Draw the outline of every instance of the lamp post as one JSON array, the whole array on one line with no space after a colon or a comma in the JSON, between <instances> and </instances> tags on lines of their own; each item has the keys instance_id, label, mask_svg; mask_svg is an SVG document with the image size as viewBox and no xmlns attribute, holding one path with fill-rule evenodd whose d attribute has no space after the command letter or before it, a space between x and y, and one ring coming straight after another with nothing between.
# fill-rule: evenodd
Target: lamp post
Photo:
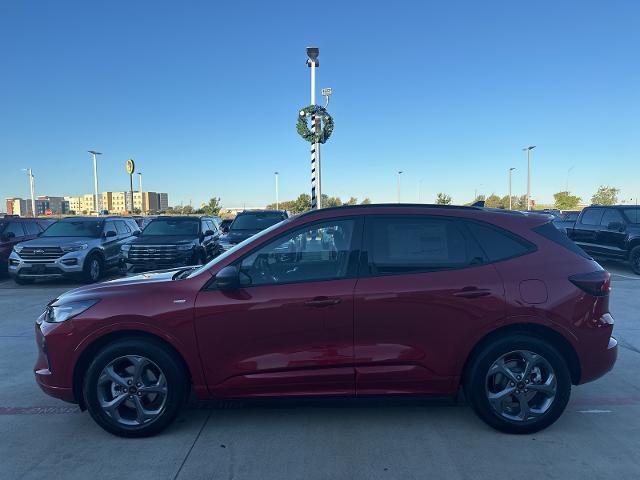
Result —
<instances>
[{"instance_id":1,"label":"lamp post","mask_svg":"<svg viewBox=\"0 0 640 480\"><path fill-rule=\"evenodd\" d=\"M276 204L276 209L279 210L279 172L277 171L274 172L275 180L275 186Z\"/></svg>"},{"instance_id":2,"label":"lamp post","mask_svg":"<svg viewBox=\"0 0 640 480\"><path fill-rule=\"evenodd\" d=\"M527 210L530 211L531 209L531 199L530 201L531 193L531 150L537 147L535 145L531 146L531 145L522 149L527 152L527 206Z\"/></svg>"},{"instance_id":3,"label":"lamp post","mask_svg":"<svg viewBox=\"0 0 640 480\"><path fill-rule=\"evenodd\" d=\"M318 209L322 208L322 200L320 174L320 146L317 142L311 144L311 181L312 193L311 197L312 209ZM316 105L316 87L315 70L319 65L318 57L319 55L319 48L315 47L307 47L306 51L308 58L306 63L310 69L310 89L311 105ZM315 134L320 128L320 118L312 113L311 122L311 132Z\"/></svg>"},{"instance_id":4,"label":"lamp post","mask_svg":"<svg viewBox=\"0 0 640 480\"><path fill-rule=\"evenodd\" d=\"M401 201L401 192L400 177L403 172L404 171L398 171L397 174L397 203L400 203Z\"/></svg>"},{"instance_id":5,"label":"lamp post","mask_svg":"<svg viewBox=\"0 0 640 480\"><path fill-rule=\"evenodd\" d=\"M510 167L508 173L508 186L509 206L509 210L512 210L512 173L516 168L514 167Z\"/></svg>"},{"instance_id":6,"label":"lamp post","mask_svg":"<svg viewBox=\"0 0 640 480\"><path fill-rule=\"evenodd\" d=\"M145 212L144 203L144 199L142 185L142 172L138 172L139 180L139 187L141 202L141 212L144 216Z\"/></svg>"},{"instance_id":7,"label":"lamp post","mask_svg":"<svg viewBox=\"0 0 640 480\"><path fill-rule=\"evenodd\" d=\"M28 175L29 179L30 192L31 200L32 211L32 215L35 219L36 215L35 198L35 194L34 177L31 168L25 168L21 170L23 171Z\"/></svg>"},{"instance_id":8,"label":"lamp post","mask_svg":"<svg viewBox=\"0 0 640 480\"><path fill-rule=\"evenodd\" d=\"M97 155L101 155L102 153L92 150L88 151L92 156L93 160L94 182L94 191L95 195L94 199L95 199L94 207L96 210L98 216L101 209L100 210L99 202L98 189L97 166L97 158L96 160Z\"/></svg>"}]
</instances>

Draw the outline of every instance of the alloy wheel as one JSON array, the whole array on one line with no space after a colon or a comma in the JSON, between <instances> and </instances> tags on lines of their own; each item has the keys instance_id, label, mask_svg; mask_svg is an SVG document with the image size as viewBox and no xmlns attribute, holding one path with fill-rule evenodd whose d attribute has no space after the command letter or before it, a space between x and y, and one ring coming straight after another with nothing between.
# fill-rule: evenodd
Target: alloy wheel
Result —
<instances>
[{"instance_id":1,"label":"alloy wheel","mask_svg":"<svg viewBox=\"0 0 640 480\"><path fill-rule=\"evenodd\" d=\"M556 397L557 389L557 379L556 374L551 365L542 355L526 350L517 350L502 355L491 365L486 376L485 385L485 393L493 411L501 417L514 422L523 423L530 422L543 415L550 409Z\"/></svg>"},{"instance_id":2,"label":"alloy wheel","mask_svg":"<svg viewBox=\"0 0 640 480\"><path fill-rule=\"evenodd\" d=\"M97 393L100 406L106 415L110 417L114 422L127 427L135 427L149 424L158 418L164 411L167 399L168 390L166 377L158 365L146 357L134 355L127 355L113 360L103 368L97 382Z\"/></svg>"},{"instance_id":3,"label":"alloy wheel","mask_svg":"<svg viewBox=\"0 0 640 480\"><path fill-rule=\"evenodd\" d=\"M94 257L91 261L90 266L90 276L92 280L96 281L99 279L100 273L100 263L98 259Z\"/></svg>"}]
</instances>

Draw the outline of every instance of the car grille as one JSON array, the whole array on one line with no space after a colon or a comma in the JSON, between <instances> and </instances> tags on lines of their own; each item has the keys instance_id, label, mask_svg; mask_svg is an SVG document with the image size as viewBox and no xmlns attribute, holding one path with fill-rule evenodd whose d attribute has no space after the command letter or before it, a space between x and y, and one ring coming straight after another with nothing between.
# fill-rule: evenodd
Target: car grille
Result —
<instances>
[{"instance_id":1,"label":"car grille","mask_svg":"<svg viewBox=\"0 0 640 480\"><path fill-rule=\"evenodd\" d=\"M174 245L132 245L129 251L128 258L130 262L140 262L144 261L157 262L170 262L175 260L177 256L177 247Z\"/></svg>"},{"instance_id":2,"label":"car grille","mask_svg":"<svg viewBox=\"0 0 640 480\"><path fill-rule=\"evenodd\" d=\"M23 247L18 255L24 260L32 262L52 262L61 257L64 253L60 247Z\"/></svg>"}]
</instances>

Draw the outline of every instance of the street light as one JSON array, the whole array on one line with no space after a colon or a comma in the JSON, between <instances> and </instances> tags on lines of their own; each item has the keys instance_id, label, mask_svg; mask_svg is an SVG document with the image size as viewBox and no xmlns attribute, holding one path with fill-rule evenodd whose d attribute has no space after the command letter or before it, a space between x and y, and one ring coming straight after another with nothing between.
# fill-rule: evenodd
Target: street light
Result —
<instances>
[{"instance_id":1,"label":"street light","mask_svg":"<svg viewBox=\"0 0 640 480\"><path fill-rule=\"evenodd\" d=\"M276 210L279 210L279 172L275 171L274 173L275 177L275 185L276 203Z\"/></svg>"},{"instance_id":2,"label":"street light","mask_svg":"<svg viewBox=\"0 0 640 480\"><path fill-rule=\"evenodd\" d=\"M144 201L144 199L142 187L142 172L138 172L139 178L139 187L141 202L141 211L143 215L145 214Z\"/></svg>"},{"instance_id":3,"label":"street light","mask_svg":"<svg viewBox=\"0 0 640 480\"><path fill-rule=\"evenodd\" d=\"M397 174L397 203L400 203L401 199L400 180L400 175L404 172L402 171L398 171Z\"/></svg>"},{"instance_id":4,"label":"street light","mask_svg":"<svg viewBox=\"0 0 640 480\"><path fill-rule=\"evenodd\" d=\"M32 211L32 215L35 219L36 215L35 200L35 196L34 177L31 168L23 168L22 171L26 172L29 178L30 191L31 199Z\"/></svg>"},{"instance_id":5,"label":"street light","mask_svg":"<svg viewBox=\"0 0 640 480\"><path fill-rule=\"evenodd\" d=\"M511 167L510 169L509 167L508 178L509 178L508 185L509 205L509 210L512 210L512 172L517 169L515 167Z\"/></svg>"},{"instance_id":6,"label":"street light","mask_svg":"<svg viewBox=\"0 0 640 480\"><path fill-rule=\"evenodd\" d=\"M321 176L320 153L320 143L313 143L311 146L311 154L312 174L311 178L312 182L312 208L322 209ZM316 86L315 71L319 64L318 58L319 54L319 47L307 47L306 51L308 58L305 63L310 67L311 79L310 85L311 101L310 105L316 106ZM311 129L312 133L318 132L320 128L320 116L312 115Z\"/></svg>"},{"instance_id":7,"label":"street light","mask_svg":"<svg viewBox=\"0 0 640 480\"><path fill-rule=\"evenodd\" d=\"M103 154L93 150L87 151L92 155L93 159L94 181L95 202L94 206L98 215L100 211L98 191L97 165L97 160L95 156Z\"/></svg>"},{"instance_id":8,"label":"street light","mask_svg":"<svg viewBox=\"0 0 640 480\"><path fill-rule=\"evenodd\" d=\"M531 203L530 199L531 193L531 151L537 146L533 145L534 146L529 146L522 149L522 150L527 152L527 169L528 167L527 174L527 210L530 211L531 209Z\"/></svg>"}]
</instances>

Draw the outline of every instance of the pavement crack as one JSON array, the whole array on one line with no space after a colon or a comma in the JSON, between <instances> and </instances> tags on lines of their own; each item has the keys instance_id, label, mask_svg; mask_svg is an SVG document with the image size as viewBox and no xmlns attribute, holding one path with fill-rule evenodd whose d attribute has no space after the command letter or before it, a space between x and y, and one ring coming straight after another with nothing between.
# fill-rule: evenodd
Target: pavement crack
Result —
<instances>
[{"instance_id":1,"label":"pavement crack","mask_svg":"<svg viewBox=\"0 0 640 480\"><path fill-rule=\"evenodd\" d=\"M176 480L180 474L195 445L200 437L210 418L212 413L211 409L206 418L198 432L193 442L183 460L173 479Z\"/></svg>"}]
</instances>

